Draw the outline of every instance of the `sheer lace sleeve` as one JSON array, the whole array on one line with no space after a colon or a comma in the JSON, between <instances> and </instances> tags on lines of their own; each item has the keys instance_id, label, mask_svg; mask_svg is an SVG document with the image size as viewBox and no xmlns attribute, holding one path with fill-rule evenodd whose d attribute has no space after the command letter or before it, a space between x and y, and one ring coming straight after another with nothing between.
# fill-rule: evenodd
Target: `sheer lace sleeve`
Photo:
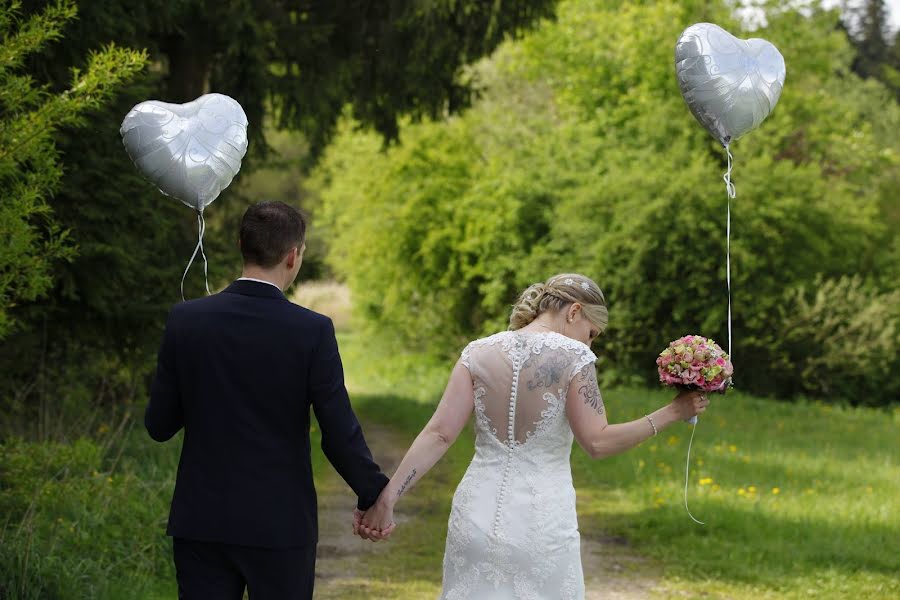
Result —
<instances>
[{"instance_id":1,"label":"sheer lace sleeve","mask_svg":"<svg viewBox=\"0 0 900 600\"><path fill-rule=\"evenodd\" d=\"M594 365L597 359L596 355L585 346L586 349L578 354L572 366L568 379L569 386L571 385L574 378L579 374L587 371L588 370L596 370ZM595 378L596 376L596 372L594 372Z\"/></svg>"},{"instance_id":2,"label":"sheer lace sleeve","mask_svg":"<svg viewBox=\"0 0 900 600\"><path fill-rule=\"evenodd\" d=\"M472 343L469 343L463 350L461 354L460 361L467 369L471 371L470 361L471 359L471 353Z\"/></svg>"}]
</instances>

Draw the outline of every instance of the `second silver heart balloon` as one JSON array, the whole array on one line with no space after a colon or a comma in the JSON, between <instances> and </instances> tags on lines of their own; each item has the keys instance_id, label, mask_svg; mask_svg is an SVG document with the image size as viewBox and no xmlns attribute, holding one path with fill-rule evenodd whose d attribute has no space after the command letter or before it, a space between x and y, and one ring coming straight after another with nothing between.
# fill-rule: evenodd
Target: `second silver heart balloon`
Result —
<instances>
[{"instance_id":1,"label":"second silver heart balloon","mask_svg":"<svg viewBox=\"0 0 900 600\"><path fill-rule=\"evenodd\" d=\"M124 118L120 130L126 150L139 170L165 194L176 198L200 212L218 196L230 183L239 170L248 145L247 131L248 121L240 104L229 96L213 93L184 104L174 104L155 101L145 101L135 106Z\"/></svg>"},{"instance_id":2,"label":"second silver heart balloon","mask_svg":"<svg viewBox=\"0 0 900 600\"><path fill-rule=\"evenodd\" d=\"M762 39L740 40L715 24L699 23L689 27L681 34L675 49L676 74L682 95L694 116L724 146L760 125L774 108L780 97L786 74L784 59L774 45Z\"/></svg>"}]
</instances>

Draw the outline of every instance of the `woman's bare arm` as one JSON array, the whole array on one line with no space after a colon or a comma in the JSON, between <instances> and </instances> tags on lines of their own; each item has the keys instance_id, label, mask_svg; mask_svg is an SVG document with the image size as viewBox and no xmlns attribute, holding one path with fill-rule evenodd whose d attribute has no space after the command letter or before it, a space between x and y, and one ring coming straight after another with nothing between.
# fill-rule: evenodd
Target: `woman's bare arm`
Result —
<instances>
[{"instance_id":1,"label":"woman's bare arm","mask_svg":"<svg viewBox=\"0 0 900 600\"><path fill-rule=\"evenodd\" d=\"M434 466L456 439L468 421L474 409L474 396L472 379L468 369L459 361L452 372L441 400L433 416L409 448L400 465L374 505L362 517L359 529L366 534L388 529L393 521L393 508L397 501L404 495Z\"/></svg>"},{"instance_id":2,"label":"woman's bare arm","mask_svg":"<svg viewBox=\"0 0 900 600\"><path fill-rule=\"evenodd\" d=\"M618 454L634 447L654 435L654 424L657 431L661 431L673 423L685 420L704 411L709 402L701 392L682 392L669 404L649 414L653 424L645 417L621 424L608 424L606 410L600 393L594 364L588 364L575 375L570 384L567 396L566 410L573 433L580 446L593 458L598 459Z\"/></svg>"}]
</instances>

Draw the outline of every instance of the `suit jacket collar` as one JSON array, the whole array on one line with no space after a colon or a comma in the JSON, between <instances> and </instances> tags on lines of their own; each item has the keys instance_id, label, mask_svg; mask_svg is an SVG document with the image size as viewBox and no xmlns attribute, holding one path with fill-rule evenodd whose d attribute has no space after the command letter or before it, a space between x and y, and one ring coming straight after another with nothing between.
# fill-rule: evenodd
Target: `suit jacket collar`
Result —
<instances>
[{"instance_id":1,"label":"suit jacket collar","mask_svg":"<svg viewBox=\"0 0 900 600\"><path fill-rule=\"evenodd\" d=\"M286 296L278 289L274 286L266 283L244 280L238 280L229 285L223 292L226 293L232 293L249 296L286 300Z\"/></svg>"}]
</instances>

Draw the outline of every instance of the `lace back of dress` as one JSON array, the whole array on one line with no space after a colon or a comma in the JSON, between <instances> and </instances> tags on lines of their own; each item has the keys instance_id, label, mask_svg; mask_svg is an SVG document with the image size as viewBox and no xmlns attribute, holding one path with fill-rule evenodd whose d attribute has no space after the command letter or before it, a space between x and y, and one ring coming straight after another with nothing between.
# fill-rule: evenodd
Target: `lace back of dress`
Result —
<instances>
[{"instance_id":1,"label":"lace back of dress","mask_svg":"<svg viewBox=\"0 0 900 600\"><path fill-rule=\"evenodd\" d=\"M485 339L488 343L477 345L465 359L472 375L475 386L476 410L479 414L480 424L504 446L516 446L524 444L549 425L564 409L566 390L574 372L594 357L584 344L554 336L509 332L501 335L502 340Z\"/></svg>"}]
</instances>

